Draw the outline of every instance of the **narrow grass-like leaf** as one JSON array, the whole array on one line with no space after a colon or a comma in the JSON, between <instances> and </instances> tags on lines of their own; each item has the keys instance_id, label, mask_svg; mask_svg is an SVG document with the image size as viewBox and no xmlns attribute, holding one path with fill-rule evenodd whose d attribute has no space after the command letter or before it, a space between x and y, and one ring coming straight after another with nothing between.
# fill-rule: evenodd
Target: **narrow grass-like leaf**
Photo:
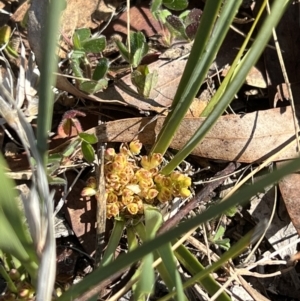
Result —
<instances>
[{"instance_id":1,"label":"narrow grass-like leaf","mask_svg":"<svg viewBox=\"0 0 300 301\"><path fill-rule=\"evenodd\" d=\"M7 286L10 292L17 294L18 292L17 288L12 280L6 271L2 263L0 265L0 274L6 283Z\"/></svg>"},{"instance_id":2,"label":"narrow grass-like leaf","mask_svg":"<svg viewBox=\"0 0 300 301\"><path fill-rule=\"evenodd\" d=\"M135 291L135 295L136 299L138 299L152 292L154 285L154 281L155 279L154 274L154 270L152 269L152 265L154 260L153 253L149 253L143 258L139 280L138 280ZM150 240L154 238L157 232L163 221L162 215L160 211L156 208L151 206L144 206L145 224L145 229L146 239L144 242Z\"/></svg>"},{"instance_id":3,"label":"narrow grass-like leaf","mask_svg":"<svg viewBox=\"0 0 300 301\"><path fill-rule=\"evenodd\" d=\"M114 224L114 226L107 246L104 253L100 266L103 267L107 265L112 262L114 258L115 252L118 246L122 235L124 230L125 222L126 221L122 220L115 219Z\"/></svg>"},{"instance_id":4,"label":"narrow grass-like leaf","mask_svg":"<svg viewBox=\"0 0 300 301\"><path fill-rule=\"evenodd\" d=\"M47 9L48 9L45 25L42 32L43 36L42 42L43 56L42 62L40 68L41 73L39 91L39 97L42 101L39 102L37 125L37 147L42 159L42 163L46 168L47 162L48 138L48 134L51 130L54 100L54 94L51 87L54 86L56 77L54 73L57 68L56 44L58 36L58 31L60 22L59 21L61 11L65 8L65 1L58 1L57 0L49 2Z\"/></svg>"},{"instance_id":5,"label":"narrow grass-like leaf","mask_svg":"<svg viewBox=\"0 0 300 301\"><path fill-rule=\"evenodd\" d=\"M223 0L217 0L215 1L207 1L203 12L202 17L192 49L180 82L171 107L170 112L166 118L162 130L161 130L155 143L151 150L151 153L159 153L164 154L168 147L179 126L181 121L184 117L201 85L207 74L207 72L229 28L230 22L224 26L223 31L218 34L215 32L211 36ZM234 18L235 12L241 1L226 2L226 7L229 6L233 10L232 19Z\"/></svg>"},{"instance_id":6,"label":"narrow grass-like leaf","mask_svg":"<svg viewBox=\"0 0 300 301\"><path fill-rule=\"evenodd\" d=\"M225 89L221 89L223 93L221 98L209 115L196 132L187 143L162 170L162 173L168 174L182 162L202 140L207 133L224 111L236 93L243 84L246 77L251 67L255 64L262 52L271 34L273 29L279 21L287 6L291 1L285 0L287 1L275 0L271 10L271 14L267 16L254 42L248 52L242 60L238 68L239 68L238 73L235 74L235 80L230 81L230 85L228 84ZM220 25L219 30L221 31Z\"/></svg>"},{"instance_id":7,"label":"narrow grass-like leaf","mask_svg":"<svg viewBox=\"0 0 300 301\"><path fill-rule=\"evenodd\" d=\"M23 222L25 219L24 215L21 211L18 205L16 200L17 196L17 193L14 187L12 180L7 177L4 173L6 166L5 161L0 153L0 166L2 166L0 173L0 189L1 187L0 193L1 197L0 198L0 214L2 214L6 217L7 221L11 224L21 243L25 248L27 247L32 248L32 240L27 228L26 230ZM6 228L4 226L0 226L1 230L0 232L5 231ZM37 257L32 259L37 263ZM2 243L6 243L5 239ZM34 248L33 251L34 254Z\"/></svg>"},{"instance_id":8,"label":"narrow grass-like leaf","mask_svg":"<svg viewBox=\"0 0 300 301\"><path fill-rule=\"evenodd\" d=\"M175 251L175 254L177 258L180 262L189 272L192 276L204 270L205 270L205 268L199 261L184 245L180 245ZM199 282L206 290L211 296L215 294L220 288L220 285L216 282L212 276L208 274L206 277L202 278ZM231 300L229 296L228 296L226 292L222 292L218 298L215 300L220 301L225 301L223 300L229 301Z\"/></svg>"},{"instance_id":9,"label":"narrow grass-like leaf","mask_svg":"<svg viewBox=\"0 0 300 301\"><path fill-rule=\"evenodd\" d=\"M203 270L194 276L184 283L184 288L186 288L193 284L197 281L204 279L208 275L225 264L229 260L233 259L238 255L249 245L257 240L262 234L265 229L265 223L263 222L259 224L253 229L249 232L234 245L225 253L221 256L219 260ZM159 301L164 301L168 300L174 296L177 292L173 292L159 299Z\"/></svg>"},{"instance_id":10,"label":"narrow grass-like leaf","mask_svg":"<svg viewBox=\"0 0 300 301\"><path fill-rule=\"evenodd\" d=\"M175 297L175 300L187 300L186 296L185 296L181 279L180 275L177 269L176 262L173 251L172 251L170 242L158 249L158 252L162 260L162 264L164 267L165 272L167 272L170 280L172 284L171 286L168 286L169 291L171 292L175 290L177 293Z\"/></svg>"}]
</instances>

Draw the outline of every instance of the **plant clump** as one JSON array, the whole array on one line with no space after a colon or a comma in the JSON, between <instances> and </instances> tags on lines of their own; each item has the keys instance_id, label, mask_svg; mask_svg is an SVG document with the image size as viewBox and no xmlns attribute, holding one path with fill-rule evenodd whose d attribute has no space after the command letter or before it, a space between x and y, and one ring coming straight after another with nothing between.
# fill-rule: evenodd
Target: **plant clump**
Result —
<instances>
[{"instance_id":1,"label":"plant clump","mask_svg":"<svg viewBox=\"0 0 300 301\"><path fill-rule=\"evenodd\" d=\"M175 197L188 197L191 193L189 189L191 182L191 178L178 171L174 171L168 175L161 174L161 170L163 157L160 153L154 153L151 155L139 156L142 146L142 144L137 140L130 142L129 147L125 144L121 145L120 150L117 154L113 148L107 148L105 155L105 164L104 168L105 176L105 181L107 214L107 218L118 217L118 216L129 217L135 216L144 212L144 204L159 205L157 204L169 202ZM82 190L82 196L90 196L96 194L96 182L94 178L88 180L87 186Z\"/></svg>"}]
</instances>

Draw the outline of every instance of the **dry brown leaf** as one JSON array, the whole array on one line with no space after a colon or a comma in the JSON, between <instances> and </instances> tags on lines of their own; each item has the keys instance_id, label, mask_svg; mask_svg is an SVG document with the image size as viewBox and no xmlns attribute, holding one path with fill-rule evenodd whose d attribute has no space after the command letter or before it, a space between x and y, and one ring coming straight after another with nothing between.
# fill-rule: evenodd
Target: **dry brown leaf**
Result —
<instances>
[{"instance_id":1,"label":"dry brown leaf","mask_svg":"<svg viewBox=\"0 0 300 301\"><path fill-rule=\"evenodd\" d=\"M279 183L279 186L282 197L292 222L298 233L300 236L300 206L299 204L300 188L299 184L300 180L300 174L298 173L295 173L288 175L282 179ZM279 166L279 167L285 163L276 163L280 165Z\"/></svg>"},{"instance_id":2,"label":"dry brown leaf","mask_svg":"<svg viewBox=\"0 0 300 301\"><path fill-rule=\"evenodd\" d=\"M111 104L116 103L124 105L124 102L116 100L115 101L111 100L104 100L100 98L95 95L91 94L87 94L78 89L73 85L63 76L62 76L60 72L57 77L56 86L59 89L63 91L65 91L79 98L89 99L90 100L98 102L108 102Z\"/></svg>"},{"instance_id":3,"label":"dry brown leaf","mask_svg":"<svg viewBox=\"0 0 300 301\"><path fill-rule=\"evenodd\" d=\"M21 22L24 18L30 6L30 0L27 0L21 4L20 5L14 13L10 18L15 22Z\"/></svg>"},{"instance_id":4,"label":"dry brown leaf","mask_svg":"<svg viewBox=\"0 0 300 301\"><path fill-rule=\"evenodd\" d=\"M213 159L251 163L265 159L276 152L293 139L294 135L294 126L292 122L292 113L290 107L285 107L256 112L244 115L229 115L220 117L217 122L199 145L194 150L192 154L202 157ZM128 142L137 138L145 145L152 145L161 129L165 118L160 116L156 121L151 121L151 118L136 118L119 120L107 123L91 129L86 132L96 134L100 142ZM203 122L206 118L185 118L182 123L170 146L172 148L180 150L186 143ZM295 158L297 155L296 146L290 148L285 152L280 154L277 158L278 161L288 159ZM63 150L64 145L51 151L52 153Z\"/></svg>"},{"instance_id":5,"label":"dry brown leaf","mask_svg":"<svg viewBox=\"0 0 300 301\"><path fill-rule=\"evenodd\" d=\"M251 67L251 68L245 80L245 83L248 85L259 88L267 88L266 75L265 76L264 66L261 60L256 64L256 66ZM229 70L230 66L227 66L222 72L222 76L226 76Z\"/></svg>"},{"instance_id":6,"label":"dry brown leaf","mask_svg":"<svg viewBox=\"0 0 300 301\"><path fill-rule=\"evenodd\" d=\"M278 101L284 102L285 101L289 101L291 98L289 94L288 88L286 84L284 83L283 83L277 86L277 93L275 94L274 101L274 107L279 106L281 106L281 104L278 104ZM296 82L298 83L291 83L290 85L292 92L292 93L294 96L298 96L300 93L300 82Z\"/></svg>"},{"instance_id":7,"label":"dry brown leaf","mask_svg":"<svg viewBox=\"0 0 300 301\"><path fill-rule=\"evenodd\" d=\"M109 87L104 91L96 94L96 96L106 100L116 101L121 101L128 105L135 107L143 111L152 111L161 112L171 105L183 71L187 60L173 61L169 61L159 60L149 65L150 71L157 70L158 72L158 83L151 93L148 100L137 94L136 89L131 82L131 75L129 74L123 77L122 80L116 81L115 85ZM128 91L129 88L132 92Z\"/></svg>"},{"instance_id":8,"label":"dry brown leaf","mask_svg":"<svg viewBox=\"0 0 300 301\"><path fill-rule=\"evenodd\" d=\"M163 29L161 24L154 18L150 10L150 5L145 6L139 5L138 3L130 8L130 20L131 18L130 27L130 31L141 31L148 37L158 34L162 34ZM110 23L104 33L108 37L114 34L120 34L127 37L127 11L125 11Z\"/></svg>"},{"instance_id":9,"label":"dry brown leaf","mask_svg":"<svg viewBox=\"0 0 300 301\"><path fill-rule=\"evenodd\" d=\"M95 28L101 24L101 22L106 21L110 15L114 13L114 8L108 4L107 6L105 1L93 0L67 0L66 7L62 13L60 24L60 30L65 36L70 38L72 36L75 29L83 27L88 28ZM46 20L45 16L47 9L47 5L48 1L42 0L32 0L30 8L28 12L28 38L32 51L35 53L37 61L40 64L43 51L41 48L41 32Z\"/></svg>"}]
</instances>

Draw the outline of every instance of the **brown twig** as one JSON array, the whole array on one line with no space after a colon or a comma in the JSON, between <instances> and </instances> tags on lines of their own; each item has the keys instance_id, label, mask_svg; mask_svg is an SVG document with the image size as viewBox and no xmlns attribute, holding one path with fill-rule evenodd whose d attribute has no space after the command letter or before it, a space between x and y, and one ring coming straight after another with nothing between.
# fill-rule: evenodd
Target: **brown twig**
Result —
<instances>
[{"instance_id":1,"label":"brown twig","mask_svg":"<svg viewBox=\"0 0 300 301\"><path fill-rule=\"evenodd\" d=\"M211 197L211 193L226 180L225 176L230 174L238 168L242 164L238 163L231 162L225 169L219 172L215 176L216 178L221 177L221 179L215 181L210 183L201 190L194 198L178 211L178 213L164 223L158 232L158 235L163 233L176 226L180 221L184 217L200 203L207 203Z\"/></svg>"}]
</instances>

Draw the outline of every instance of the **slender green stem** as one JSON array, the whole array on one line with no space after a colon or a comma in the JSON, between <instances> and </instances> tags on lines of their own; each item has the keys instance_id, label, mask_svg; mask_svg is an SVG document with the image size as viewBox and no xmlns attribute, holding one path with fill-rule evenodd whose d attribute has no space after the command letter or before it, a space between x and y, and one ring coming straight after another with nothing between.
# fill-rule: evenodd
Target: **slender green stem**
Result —
<instances>
[{"instance_id":1,"label":"slender green stem","mask_svg":"<svg viewBox=\"0 0 300 301\"><path fill-rule=\"evenodd\" d=\"M0 273L3 279L5 280L8 287L11 292L15 293L19 292L18 291L15 285L6 271L2 264L0 264Z\"/></svg>"},{"instance_id":2,"label":"slender green stem","mask_svg":"<svg viewBox=\"0 0 300 301\"><path fill-rule=\"evenodd\" d=\"M219 260L195 275L183 284L183 287L186 288L192 285L196 282L204 279L211 273L225 264L229 260L234 258L238 255L250 244L256 241L263 232L264 228L259 223L256 228L250 231L226 252L221 256ZM165 296L158 300L160 301L164 301L168 300L174 296L177 292L171 292Z\"/></svg>"},{"instance_id":3,"label":"slender green stem","mask_svg":"<svg viewBox=\"0 0 300 301\"><path fill-rule=\"evenodd\" d=\"M41 73L39 91L39 105L37 125L37 147L41 156L44 167L47 163L48 135L51 129L54 100L54 94L51 88L55 83L55 78L54 71L56 71L57 66L56 45L58 34L60 14L65 5L65 0L53 0L49 1L47 14L46 25L43 30L42 35L44 38L42 42L43 56L42 62L40 68Z\"/></svg>"},{"instance_id":4,"label":"slender green stem","mask_svg":"<svg viewBox=\"0 0 300 301\"><path fill-rule=\"evenodd\" d=\"M119 244L121 236L122 236L125 224L126 223L122 220L115 220L114 222L114 226L106 249L101 262L101 267L105 266L114 260L115 251L117 248Z\"/></svg>"},{"instance_id":5,"label":"slender green stem","mask_svg":"<svg viewBox=\"0 0 300 301\"><path fill-rule=\"evenodd\" d=\"M177 258L184 267L190 272L192 276L201 272L205 270L205 268L195 257L184 245L181 245L175 250L175 254ZM206 290L210 295L214 295L220 288L220 286L214 279L211 275L207 274L206 276L201 279L197 279L199 282ZM215 300L220 301L229 301L231 300L226 292L222 292L218 298Z\"/></svg>"},{"instance_id":6,"label":"slender green stem","mask_svg":"<svg viewBox=\"0 0 300 301\"><path fill-rule=\"evenodd\" d=\"M166 119L163 127L158 136L157 140L150 153L160 153L164 154L170 144L175 133L200 87L214 58L216 53L222 42L213 30L217 17L219 13L222 0L216 0L214 1L207 1L202 15L201 20L195 39L194 44L192 49L172 104L171 110ZM208 50L208 43L209 44L214 47ZM232 2L242 2L240 0Z\"/></svg>"}]
</instances>

